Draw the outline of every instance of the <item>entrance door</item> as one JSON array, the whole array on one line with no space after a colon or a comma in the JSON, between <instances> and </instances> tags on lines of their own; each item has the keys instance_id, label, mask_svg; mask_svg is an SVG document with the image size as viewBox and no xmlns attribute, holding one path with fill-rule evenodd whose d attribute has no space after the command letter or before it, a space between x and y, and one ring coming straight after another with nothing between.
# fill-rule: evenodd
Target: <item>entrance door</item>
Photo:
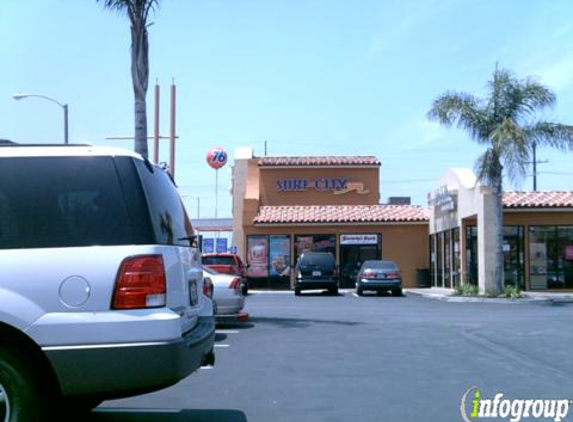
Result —
<instances>
[{"instance_id":1,"label":"entrance door","mask_svg":"<svg viewBox=\"0 0 573 422\"><path fill-rule=\"evenodd\" d=\"M340 287L347 288L353 288L355 285L356 277L359 267L366 260L372 260L381 259L381 252L379 246L377 245L340 245L340 251L341 255L340 260Z\"/></svg>"}]
</instances>

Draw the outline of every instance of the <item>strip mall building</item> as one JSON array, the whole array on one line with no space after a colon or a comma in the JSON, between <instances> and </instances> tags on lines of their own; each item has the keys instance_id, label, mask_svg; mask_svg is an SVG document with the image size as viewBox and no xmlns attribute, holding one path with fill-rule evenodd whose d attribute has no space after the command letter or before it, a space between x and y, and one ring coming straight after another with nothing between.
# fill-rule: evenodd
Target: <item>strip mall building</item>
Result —
<instances>
[{"instance_id":1,"label":"strip mall building","mask_svg":"<svg viewBox=\"0 0 573 422\"><path fill-rule=\"evenodd\" d=\"M438 182L426 206L412 205L404 198L391 198L388 204L380 204L379 160L374 156L314 157L254 157L250 147L236 150L233 168L233 238L239 254L249 265L249 274L254 286L283 288L292 285L294 274L292 270L300 254L307 250L332 252L344 277L356 264L368 259L387 259L395 261L402 270L404 287L415 287L427 282L434 286L452 288L464 281L478 285L482 291L491 280L493 260L490 226L492 196L479 184L469 169L448 170ZM573 192L523 192L504 194L504 249L506 283L517 284L528 290L573 289ZM342 287L352 287L352 278L341 277Z\"/></svg>"}]
</instances>

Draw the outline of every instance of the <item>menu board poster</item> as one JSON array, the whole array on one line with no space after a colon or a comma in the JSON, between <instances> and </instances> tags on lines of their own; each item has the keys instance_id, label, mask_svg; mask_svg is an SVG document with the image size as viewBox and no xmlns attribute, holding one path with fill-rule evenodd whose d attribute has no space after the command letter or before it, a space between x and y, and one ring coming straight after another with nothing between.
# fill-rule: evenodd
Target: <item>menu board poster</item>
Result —
<instances>
[{"instance_id":1,"label":"menu board poster","mask_svg":"<svg viewBox=\"0 0 573 422\"><path fill-rule=\"evenodd\" d=\"M253 278L262 277L268 277L268 263L269 253L268 236L248 236L247 243L247 262L249 266L248 269L248 276Z\"/></svg>"},{"instance_id":2,"label":"menu board poster","mask_svg":"<svg viewBox=\"0 0 573 422\"><path fill-rule=\"evenodd\" d=\"M281 276L290 276L290 237L286 235L272 235L270 238L270 260L269 275L274 277Z\"/></svg>"}]
</instances>

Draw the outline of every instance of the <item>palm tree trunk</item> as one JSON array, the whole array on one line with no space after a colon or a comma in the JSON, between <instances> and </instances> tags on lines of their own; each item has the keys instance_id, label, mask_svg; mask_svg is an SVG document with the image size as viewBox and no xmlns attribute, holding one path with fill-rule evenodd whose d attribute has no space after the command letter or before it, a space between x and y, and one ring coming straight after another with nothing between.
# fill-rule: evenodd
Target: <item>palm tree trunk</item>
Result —
<instances>
[{"instance_id":1,"label":"palm tree trunk","mask_svg":"<svg viewBox=\"0 0 573 422\"><path fill-rule=\"evenodd\" d=\"M147 121L146 104L145 97L141 98L136 98L134 105L134 120L135 125L134 142L134 150L141 155L146 158L148 157L147 127Z\"/></svg>"},{"instance_id":2,"label":"palm tree trunk","mask_svg":"<svg viewBox=\"0 0 573 422\"><path fill-rule=\"evenodd\" d=\"M148 158L147 128L146 97L148 85L149 66L148 53L148 34L145 25L145 21L132 22L131 32L132 44L131 70L134 94L134 120L135 125L134 142L134 150L146 158Z\"/></svg>"},{"instance_id":3,"label":"palm tree trunk","mask_svg":"<svg viewBox=\"0 0 573 422\"><path fill-rule=\"evenodd\" d=\"M503 201L502 176L500 173L499 177L494 180L492 185L492 194L494 198L493 205L493 210L494 220L493 222L496 239L495 240L495 256L496 254L493 282L491 286L492 290L487 293L493 296L497 296L501 293L503 284L504 269L503 265L504 261L503 252Z\"/></svg>"}]
</instances>

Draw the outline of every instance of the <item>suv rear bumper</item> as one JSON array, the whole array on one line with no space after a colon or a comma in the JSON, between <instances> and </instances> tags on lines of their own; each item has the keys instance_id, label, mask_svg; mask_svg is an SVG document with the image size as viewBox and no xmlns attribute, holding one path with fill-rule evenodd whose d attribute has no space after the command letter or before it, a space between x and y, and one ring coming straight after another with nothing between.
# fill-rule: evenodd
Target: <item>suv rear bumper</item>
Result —
<instances>
[{"instance_id":1,"label":"suv rear bumper","mask_svg":"<svg viewBox=\"0 0 573 422\"><path fill-rule=\"evenodd\" d=\"M316 279L298 279L295 284L296 288L301 290L324 289L331 289L338 286L338 279L328 279L324 280Z\"/></svg>"},{"instance_id":2,"label":"suv rear bumper","mask_svg":"<svg viewBox=\"0 0 573 422\"><path fill-rule=\"evenodd\" d=\"M196 326L180 338L172 341L139 343L111 344L100 344L80 346L60 346L43 348L55 371L63 396L82 395L97 396L102 399L118 398L157 390L176 383L213 358L215 331L215 322L213 317L200 317Z\"/></svg>"}]
</instances>

